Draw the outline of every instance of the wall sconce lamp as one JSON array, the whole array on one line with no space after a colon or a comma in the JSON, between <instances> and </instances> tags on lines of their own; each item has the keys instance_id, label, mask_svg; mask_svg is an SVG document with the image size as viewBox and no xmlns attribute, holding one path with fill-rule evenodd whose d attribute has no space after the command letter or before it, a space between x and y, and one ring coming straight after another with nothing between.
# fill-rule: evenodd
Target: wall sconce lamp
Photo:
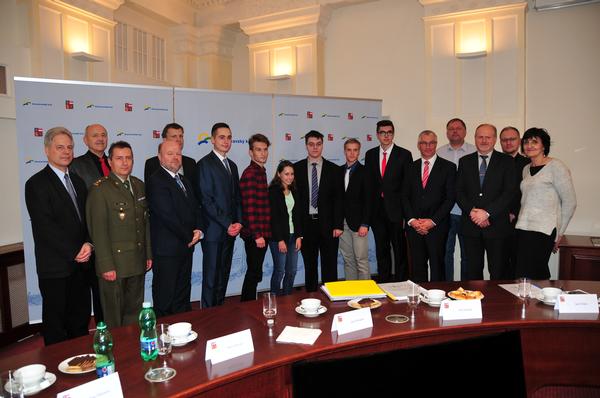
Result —
<instances>
[{"instance_id":1,"label":"wall sconce lamp","mask_svg":"<svg viewBox=\"0 0 600 398\"><path fill-rule=\"evenodd\" d=\"M79 61L86 62L103 62L104 60L102 57L93 55L83 51L78 51L80 52L73 52L71 55L72 58Z\"/></svg>"},{"instance_id":2,"label":"wall sconce lamp","mask_svg":"<svg viewBox=\"0 0 600 398\"><path fill-rule=\"evenodd\" d=\"M472 58L483 57L487 55L487 46L486 25L484 20L476 20L474 21L468 21L460 22L457 28L456 36L457 36L455 56L462 59L467 58Z\"/></svg>"},{"instance_id":3,"label":"wall sconce lamp","mask_svg":"<svg viewBox=\"0 0 600 398\"><path fill-rule=\"evenodd\" d=\"M286 80L291 78L291 75L287 74L284 74L280 75L273 75L266 78L269 80Z\"/></svg>"}]
</instances>

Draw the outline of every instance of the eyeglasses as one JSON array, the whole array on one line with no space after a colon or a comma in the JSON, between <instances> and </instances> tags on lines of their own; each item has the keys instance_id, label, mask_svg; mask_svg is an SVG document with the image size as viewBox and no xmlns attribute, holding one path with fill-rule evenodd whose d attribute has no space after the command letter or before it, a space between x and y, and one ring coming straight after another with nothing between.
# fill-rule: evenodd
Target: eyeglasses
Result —
<instances>
[{"instance_id":1,"label":"eyeglasses","mask_svg":"<svg viewBox=\"0 0 600 398\"><path fill-rule=\"evenodd\" d=\"M418 142L419 145L426 146L433 146L437 145L437 141L427 142L422 141Z\"/></svg>"},{"instance_id":2,"label":"eyeglasses","mask_svg":"<svg viewBox=\"0 0 600 398\"><path fill-rule=\"evenodd\" d=\"M518 138L514 137L512 138L507 138L501 139L501 142L505 143L510 142L514 142L518 140Z\"/></svg>"},{"instance_id":3,"label":"eyeglasses","mask_svg":"<svg viewBox=\"0 0 600 398\"><path fill-rule=\"evenodd\" d=\"M389 137L394 135L394 132L392 131L379 131L377 134L381 136Z\"/></svg>"}]
</instances>

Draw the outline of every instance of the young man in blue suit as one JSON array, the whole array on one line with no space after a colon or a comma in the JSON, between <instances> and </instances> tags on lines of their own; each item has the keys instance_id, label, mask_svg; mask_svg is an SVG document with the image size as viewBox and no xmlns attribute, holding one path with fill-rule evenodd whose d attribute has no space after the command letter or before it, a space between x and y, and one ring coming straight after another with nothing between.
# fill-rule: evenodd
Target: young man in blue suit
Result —
<instances>
[{"instance_id":1,"label":"young man in blue suit","mask_svg":"<svg viewBox=\"0 0 600 398\"><path fill-rule=\"evenodd\" d=\"M194 246L202 237L202 220L199 207L190 181L184 176L179 174L182 160L181 144L174 141L164 141L159 145L158 156L160 167L151 175L146 183L152 220L150 226L153 255L153 277L152 288L154 309L157 316L161 316L190 311L191 279Z\"/></svg>"},{"instance_id":2,"label":"young man in blue suit","mask_svg":"<svg viewBox=\"0 0 600 398\"><path fill-rule=\"evenodd\" d=\"M219 122L212 126L211 133L211 142L214 148L211 152L198 161L196 186L202 211L202 216L206 224L205 235L201 242L203 254L202 308L211 307L223 304L230 272L235 239L242 229L241 198L237 165L226 157L232 145L232 132L226 123Z\"/></svg>"}]
</instances>

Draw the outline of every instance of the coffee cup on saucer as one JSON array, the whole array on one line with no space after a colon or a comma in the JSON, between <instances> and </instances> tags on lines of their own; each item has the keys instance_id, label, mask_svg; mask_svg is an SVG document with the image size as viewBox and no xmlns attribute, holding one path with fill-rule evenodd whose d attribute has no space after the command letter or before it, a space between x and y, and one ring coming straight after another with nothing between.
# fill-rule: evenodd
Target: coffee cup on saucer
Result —
<instances>
[{"instance_id":1,"label":"coffee cup on saucer","mask_svg":"<svg viewBox=\"0 0 600 398\"><path fill-rule=\"evenodd\" d=\"M558 288L552 287L546 287L542 289L543 299L544 302L555 302L558 295L562 293L562 290Z\"/></svg>"},{"instance_id":2,"label":"coffee cup on saucer","mask_svg":"<svg viewBox=\"0 0 600 398\"><path fill-rule=\"evenodd\" d=\"M426 297L430 304L440 304L441 302L445 297L446 293L444 290L436 289L428 289L426 293Z\"/></svg>"},{"instance_id":3,"label":"coffee cup on saucer","mask_svg":"<svg viewBox=\"0 0 600 398\"><path fill-rule=\"evenodd\" d=\"M321 300L312 298L309 298L301 300L301 306L302 310L306 313L312 314L317 312L320 306L321 302Z\"/></svg>"},{"instance_id":4,"label":"coffee cup on saucer","mask_svg":"<svg viewBox=\"0 0 600 398\"><path fill-rule=\"evenodd\" d=\"M41 364L33 364L22 367L15 371L13 375L18 382L20 382L24 389L27 389L38 386L44 379L46 372L46 366Z\"/></svg>"}]
</instances>

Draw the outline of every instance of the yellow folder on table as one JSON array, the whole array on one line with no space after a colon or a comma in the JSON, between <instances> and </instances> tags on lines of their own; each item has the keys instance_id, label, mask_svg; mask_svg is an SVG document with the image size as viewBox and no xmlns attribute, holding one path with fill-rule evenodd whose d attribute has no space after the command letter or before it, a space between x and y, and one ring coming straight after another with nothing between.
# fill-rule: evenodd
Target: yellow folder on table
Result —
<instances>
[{"instance_id":1,"label":"yellow folder on table","mask_svg":"<svg viewBox=\"0 0 600 398\"><path fill-rule=\"evenodd\" d=\"M349 300L359 298L382 298L386 296L385 292L379 288L379 286L372 280L353 280L349 281L327 282L321 288L326 295L333 301L342 300Z\"/></svg>"}]
</instances>

